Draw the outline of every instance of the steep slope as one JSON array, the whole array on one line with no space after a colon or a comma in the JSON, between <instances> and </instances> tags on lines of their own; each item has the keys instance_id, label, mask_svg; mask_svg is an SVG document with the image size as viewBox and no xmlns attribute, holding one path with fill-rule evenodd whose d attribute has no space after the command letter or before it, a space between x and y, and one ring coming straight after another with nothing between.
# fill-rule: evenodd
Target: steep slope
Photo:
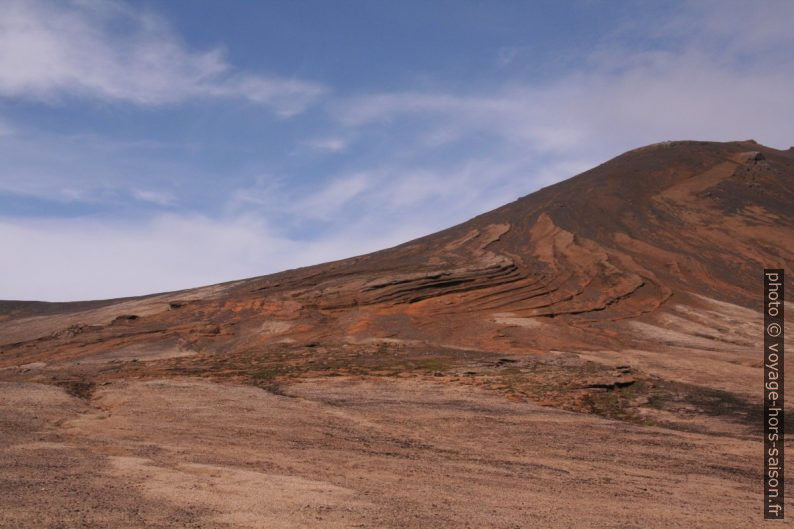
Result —
<instances>
[{"instance_id":1,"label":"steep slope","mask_svg":"<svg viewBox=\"0 0 794 529\"><path fill-rule=\"evenodd\" d=\"M780 151L752 143L669 142L631 151L591 170L444 231L372 254L253 279L137 298L74 303L0 302L0 526L27 528L56 527L301 527L461 528L466 527L649 527L756 528L761 517L760 466L762 357L760 299L763 267L791 268L794 258L794 150Z\"/></svg>"},{"instance_id":2,"label":"steep slope","mask_svg":"<svg viewBox=\"0 0 794 529\"><path fill-rule=\"evenodd\" d=\"M39 304L4 302L0 307L0 368L25 364L68 367L69 374L91 365L126 365L129 359L150 361L194 357L181 363L187 373L241 373L233 358L261 358L278 350L286 359L309 358L320 347L392 347L397 355L426 354L434 348L483 354L547 354L551 351L576 352L579 358L615 364L629 364L651 376L746 395L753 394L746 382L749 370L759 367L751 352L758 341L759 284L763 267L791 268L794 258L794 150L781 151L748 142L666 142L630 151L593 169L449 229L393 248L351 259L220 285L141 298L76 304ZM701 365L696 374L686 367L695 351Z\"/></svg>"}]
</instances>

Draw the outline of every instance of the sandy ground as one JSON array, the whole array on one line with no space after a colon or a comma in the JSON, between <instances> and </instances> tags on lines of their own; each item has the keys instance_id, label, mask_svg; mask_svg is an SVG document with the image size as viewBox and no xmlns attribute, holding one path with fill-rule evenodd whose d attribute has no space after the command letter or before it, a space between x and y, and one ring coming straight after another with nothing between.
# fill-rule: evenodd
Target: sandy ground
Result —
<instances>
[{"instance_id":1,"label":"sandy ground","mask_svg":"<svg viewBox=\"0 0 794 529\"><path fill-rule=\"evenodd\" d=\"M191 379L113 382L100 387L89 400L72 397L52 385L0 382L0 528L143 527L248 528L641 528L761 528L760 443L748 440L646 427L517 402L477 389L411 379L363 380L334 377L302 381L284 388L286 395L276 395L260 389Z\"/></svg>"},{"instance_id":2,"label":"sandy ground","mask_svg":"<svg viewBox=\"0 0 794 529\"><path fill-rule=\"evenodd\" d=\"M447 230L368 255L220 285L135 298L57 304L0 300L0 529L101 528L568 528L767 528L762 519L762 358L761 269L793 267L794 225L791 220L794 154L747 142L670 142L634 151Z\"/></svg>"}]
</instances>

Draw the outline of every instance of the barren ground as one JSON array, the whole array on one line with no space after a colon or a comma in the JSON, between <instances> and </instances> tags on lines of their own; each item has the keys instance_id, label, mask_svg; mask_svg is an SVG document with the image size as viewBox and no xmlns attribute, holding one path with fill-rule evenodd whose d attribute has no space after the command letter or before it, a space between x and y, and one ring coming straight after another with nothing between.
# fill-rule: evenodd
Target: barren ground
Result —
<instances>
[{"instance_id":1,"label":"barren ground","mask_svg":"<svg viewBox=\"0 0 794 529\"><path fill-rule=\"evenodd\" d=\"M667 142L633 150L593 169L446 230L373 254L224 284L135 298L74 303L0 302L0 528L129 528L562 528L762 528L762 377L763 373L762 270L794 267L794 149L784 151L744 142Z\"/></svg>"},{"instance_id":2,"label":"barren ground","mask_svg":"<svg viewBox=\"0 0 794 529\"><path fill-rule=\"evenodd\" d=\"M649 427L511 401L486 390L408 378L370 380L336 377L301 380L277 395L252 387L188 379L113 382L99 387L87 401L50 385L2 383L2 454L0 462L0 526L25 528L60 527L276 527L462 527L480 528L661 527L760 527L759 442L753 439L700 434Z\"/></svg>"}]
</instances>

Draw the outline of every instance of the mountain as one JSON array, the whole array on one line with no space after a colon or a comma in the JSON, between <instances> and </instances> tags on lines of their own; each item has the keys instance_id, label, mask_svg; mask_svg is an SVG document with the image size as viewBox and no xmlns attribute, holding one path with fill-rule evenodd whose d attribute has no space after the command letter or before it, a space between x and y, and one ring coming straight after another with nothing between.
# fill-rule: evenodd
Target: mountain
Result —
<instances>
[{"instance_id":1,"label":"mountain","mask_svg":"<svg viewBox=\"0 0 794 529\"><path fill-rule=\"evenodd\" d=\"M792 267L794 257L794 148L781 152L750 140L724 143L692 141L663 142L630 151L595 168L441 232L372 254L255 278L177 292L116 300L72 303L0 302L0 380L26 388L60 387L84 406L108 410L137 398L131 388L157 380L188 380L223 400L222 388L260 387L275 399L289 396L330 406L340 414L366 397L394 407L391 395L422 394L427 401L455 394L468 411L476 400L552 410L564 421L620 421L622 432L642 451L642 429L676 432L681 442L701 443L703 435L713 436L740 456L725 462L716 479L744 487L754 463L746 458L760 423L762 269ZM715 527L728 523L717 508L728 500L718 495L707 508ZM659 486L683 501L686 486L668 483ZM121 473L139 480L142 463L127 463ZM367 411L371 429L386 416ZM673 518L691 523L683 506ZM546 527L570 526L544 518ZM571 429L569 435L587 437L583 430ZM733 518L729 526L744 527L742 520ZM292 414L310 413L296 404ZM402 474L391 469L388 480Z\"/></svg>"}]
</instances>

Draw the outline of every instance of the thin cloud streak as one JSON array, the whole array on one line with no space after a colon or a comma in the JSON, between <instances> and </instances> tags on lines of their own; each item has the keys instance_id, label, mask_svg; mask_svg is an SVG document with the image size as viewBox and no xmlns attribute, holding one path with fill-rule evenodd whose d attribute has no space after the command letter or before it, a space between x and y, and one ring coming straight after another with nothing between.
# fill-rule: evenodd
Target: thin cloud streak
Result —
<instances>
[{"instance_id":1,"label":"thin cloud streak","mask_svg":"<svg viewBox=\"0 0 794 529\"><path fill-rule=\"evenodd\" d=\"M241 98L268 105L283 116L302 111L317 120L281 161L253 169L250 174L194 175L199 168L164 156L148 159L144 147L96 143L82 151L59 139L26 131L0 141L0 152L20 170L17 179L0 178L0 191L67 201L136 201L148 209L136 217L102 223L87 218L35 220L9 217L0 220L0 240L19 251L0 265L0 298L81 299L156 292L253 276L384 248L452 225L589 168L630 148L669 139L755 140L783 149L794 143L794 74L791 35L780 21L794 19L789 3L768 2L751 16L715 3L691 3L685 12L619 29L580 56L578 66L555 78L541 80L510 77L510 68L519 69L523 54L512 54L502 67L506 75L490 86L463 91L447 85L424 91L410 89L342 95L337 92L304 93L301 82L294 86L234 71L217 50L201 53L187 50L159 18L139 19L132 15L133 27L176 50L166 63L156 61L140 101L125 92L110 76L118 56L111 44L109 74L96 74L90 89L61 75L29 87L35 96L52 101L68 94L99 98L119 97L137 105L158 105L196 97ZM220 207L216 215L191 204L177 189L204 189ZM665 42L640 49L625 45L638 32ZM113 18L124 5L99 2L80 9L109 9ZM14 84L0 73L0 94ZM163 94L165 82L174 82L175 94ZM60 166L80 169L59 175ZM85 37L98 43L107 34ZM307 107L322 97L325 104Z\"/></svg>"},{"instance_id":2,"label":"thin cloud streak","mask_svg":"<svg viewBox=\"0 0 794 529\"><path fill-rule=\"evenodd\" d=\"M794 115L794 74L773 68L757 69L750 75L745 71L716 67L706 58L693 53L686 56L649 58L633 68L617 73L602 70L572 75L545 86L496 89L496 94L462 95L447 92L425 93L390 93L359 96L338 104L333 111L342 126L356 128L380 125L398 120L422 122L422 129L433 131L434 136L455 142L474 134L488 134L504 143L539 152L574 152L584 149L613 149L668 139L700 139L733 140L752 134L757 140L784 149L794 136L794 122L780 119L780 115Z\"/></svg>"},{"instance_id":3,"label":"thin cloud streak","mask_svg":"<svg viewBox=\"0 0 794 529\"><path fill-rule=\"evenodd\" d=\"M280 116L289 117L301 112L327 91L322 84L307 81L237 72L225 59L221 48L198 52L187 49L165 20L155 14L118 2L100 0L61 2L42 0L11 0L0 3L0 96L39 100L52 103L69 96L115 100L147 106L177 103L193 98L240 98L269 107Z\"/></svg>"},{"instance_id":4,"label":"thin cloud streak","mask_svg":"<svg viewBox=\"0 0 794 529\"><path fill-rule=\"evenodd\" d=\"M599 45L580 54L581 65L565 75L541 81L514 79L474 91L445 90L368 93L329 101L330 111L342 128L353 129L399 125L423 130L430 146L485 134L526 151L567 156L588 153L601 156L639 145L669 139L703 139L726 140L744 139L748 134L771 146L787 149L794 137L794 120L780 118L794 115L794 53L794 32L789 31L794 20L794 3L775 0L757 3L751 11L738 2L691 2L667 19L633 20L602 39ZM660 44L652 49L628 46L624 43L651 34Z\"/></svg>"}]
</instances>

